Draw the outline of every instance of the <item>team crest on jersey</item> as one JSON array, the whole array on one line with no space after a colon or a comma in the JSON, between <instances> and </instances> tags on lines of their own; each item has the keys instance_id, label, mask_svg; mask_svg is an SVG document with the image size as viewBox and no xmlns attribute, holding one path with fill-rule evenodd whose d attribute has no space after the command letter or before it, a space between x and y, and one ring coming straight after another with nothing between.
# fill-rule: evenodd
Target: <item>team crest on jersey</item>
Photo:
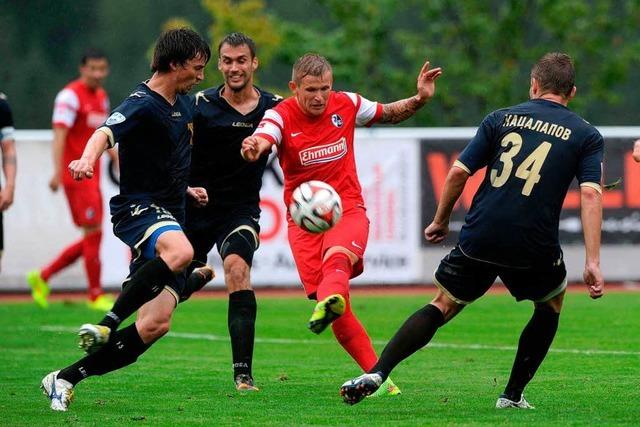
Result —
<instances>
[{"instance_id":1,"label":"team crest on jersey","mask_svg":"<svg viewBox=\"0 0 640 427\"><path fill-rule=\"evenodd\" d=\"M346 138L342 137L336 142L320 146L313 147L300 151L299 155L301 163L304 166L320 163L326 163L343 157L347 152L347 145Z\"/></svg>"},{"instance_id":2,"label":"team crest on jersey","mask_svg":"<svg viewBox=\"0 0 640 427\"><path fill-rule=\"evenodd\" d=\"M334 114L331 116L331 120L333 124L333 125L339 128L343 126L343 121L340 115L338 114Z\"/></svg>"},{"instance_id":3,"label":"team crest on jersey","mask_svg":"<svg viewBox=\"0 0 640 427\"><path fill-rule=\"evenodd\" d=\"M121 123L125 121L126 117L122 114L119 112L114 112L107 120L105 123L107 125L113 125Z\"/></svg>"}]
</instances>

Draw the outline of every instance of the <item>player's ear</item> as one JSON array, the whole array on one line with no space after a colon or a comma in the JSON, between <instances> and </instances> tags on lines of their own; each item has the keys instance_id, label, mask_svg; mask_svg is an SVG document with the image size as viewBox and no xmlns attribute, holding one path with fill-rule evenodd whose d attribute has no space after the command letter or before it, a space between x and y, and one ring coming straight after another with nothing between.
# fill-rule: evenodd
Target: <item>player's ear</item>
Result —
<instances>
[{"instance_id":1,"label":"player's ear","mask_svg":"<svg viewBox=\"0 0 640 427\"><path fill-rule=\"evenodd\" d=\"M573 86L571 91L567 99L568 101L573 99L575 97L577 90L576 86Z\"/></svg>"},{"instance_id":2,"label":"player's ear","mask_svg":"<svg viewBox=\"0 0 640 427\"><path fill-rule=\"evenodd\" d=\"M218 70L222 71L222 61L220 57L219 57L217 61L217 66Z\"/></svg>"},{"instance_id":3,"label":"player's ear","mask_svg":"<svg viewBox=\"0 0 640 427\"><path fill-rule=\"evenodd\" d=\"M252 70L255 72L257 69L259 65L259 61L257 57L253 57L252 62Z\"/></svg>"},{"instance_id":4,"label":"player's ear","mask_svg":"<svg viewBox=\"0 0 640 427\"><path fill-rule=\"evenodd\" d=\"M292 93L296 94L297 90L297 86L295 82L294 81L290 81L288 84L289 88L290 89Z\"/></svg>"}]
</instances>

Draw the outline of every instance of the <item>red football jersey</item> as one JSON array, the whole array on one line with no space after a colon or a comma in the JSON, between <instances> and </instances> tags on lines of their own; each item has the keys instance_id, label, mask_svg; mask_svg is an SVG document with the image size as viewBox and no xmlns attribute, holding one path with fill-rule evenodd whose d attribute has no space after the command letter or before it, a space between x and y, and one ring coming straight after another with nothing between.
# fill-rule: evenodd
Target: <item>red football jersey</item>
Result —
<instances>
[{"instance_id":1,"label":"red football jersey","mask_svg":"<svg viewBox=\"0 0 640 427\"><path fill-rule=\"evenodd\" d=\"M105 122L110 108L108 96L102 87L94 91L87 86L79 79L69 83L65 88L58 93L55 100L52 121L53 127L65 127L69 129L64 147L62 159L62 170L66 171L67 166L72 160L80 159L88 140L96 129ZM96 162L94 173L96 178L89 180L82 180L92 185L99 185L100 167L100 162ZM69 173L62 173L62 181L64 185L73 185L78 182L73 180Z\"/></svg>"},{"instance_id":2,"label":"red football jersey","mask_svg":"<svg viewBox=\"0 0 640 427\"><path fill-rule=\"evenodd\" d=\"M330 184L340 195L345 210L357 204L364 205L356 169L354 150L354 132L356 126L369 126L379 120L382 114L382 105L368 100L355 93L331 91L325 112L321 116L312 117L303 113L294 97L288 98L272 109L267 110L254 135L262 137L277 145L279 161L284 173L284 202L288 206L293 190L302 183L311 180L319 180Z\"/></svg>"}]
</instances>

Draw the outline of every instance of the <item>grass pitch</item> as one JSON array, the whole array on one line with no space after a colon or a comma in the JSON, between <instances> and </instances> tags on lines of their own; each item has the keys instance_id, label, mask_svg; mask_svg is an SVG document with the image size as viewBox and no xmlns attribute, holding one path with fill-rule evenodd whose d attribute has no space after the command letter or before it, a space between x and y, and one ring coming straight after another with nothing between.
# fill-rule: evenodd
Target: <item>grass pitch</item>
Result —
<instances>
[{"instance_id":1,"label":"grass pitch","mask_svg":"<svg viewBox=\"0 0 640 427\"><path fill-rule=\"evenodd\" d=\"M262 297L258 291L259 307L253 373L261 392L241 395L234 388L226 321L226 299L196 299L180 306L175 316L171 335L165 337L133 365L118 372L85 380L76 387L76 398L67 413L54 413L38 387L43 375L73 362L82 354L76 347L75 329L83 322L98 320L99 316L79 303L55 303L46 311L27 303L0 303L0 425L119 425L331 425L477 425L522 424L536 425L637 424L640 416L640 293L612 293L597 301L588 300L585 292L568 294L554 346L526 392L528 400L538 408L532 411L495 410L495 400L507 381L519 334L531 313L531 303L516 304L508 295L489 295L468 308L438 332L432 344L398 366L392 376L404 393L398 397L370 398L353 407L343 404L338 394L340 384L361 372L327 331L318 337L306 330L306 321L314 305L300 297L282 298ZM408 315L430 300L431 294L404 296L366 296L354 295L354 308L371 335L378 352Z\"/></svg>"}]
</instances>

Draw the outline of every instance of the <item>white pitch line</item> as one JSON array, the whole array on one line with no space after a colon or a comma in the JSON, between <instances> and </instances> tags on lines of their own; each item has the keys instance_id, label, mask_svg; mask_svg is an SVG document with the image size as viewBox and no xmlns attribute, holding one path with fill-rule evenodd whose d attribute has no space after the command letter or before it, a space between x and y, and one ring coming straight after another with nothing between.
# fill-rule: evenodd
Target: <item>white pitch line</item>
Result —
<instances>
[{"instance_id":1,"label":"white pitch line","mask_svg":"<svg viewBox=\"0 0 640 427\"><path fill-rule=\"evenodd\" d=\"M444 349L480 350L499 351L514 351L518 348L514 346L495 346L479 344L463 344L430 342L427 347L433 348ZM640 356L640 351L610 350L586 349L572 349L550 348L550 352L571 354L594 355L633 356ZM327 340L319 339L315 340L297 339L275 338L260 338L256 337L254 342L268 344L334 344L335 340ZM193 340L200 340L220 342L228 342L230 337L210 334L174 332L169 332L167 336L173 338ZM44 325L40 329L47 332L66 332L75 333L79 329L71 327L51 325ZM372 340L373 344L385 345L388 341L380 340Z\"/></svg>"}]
</instances>

